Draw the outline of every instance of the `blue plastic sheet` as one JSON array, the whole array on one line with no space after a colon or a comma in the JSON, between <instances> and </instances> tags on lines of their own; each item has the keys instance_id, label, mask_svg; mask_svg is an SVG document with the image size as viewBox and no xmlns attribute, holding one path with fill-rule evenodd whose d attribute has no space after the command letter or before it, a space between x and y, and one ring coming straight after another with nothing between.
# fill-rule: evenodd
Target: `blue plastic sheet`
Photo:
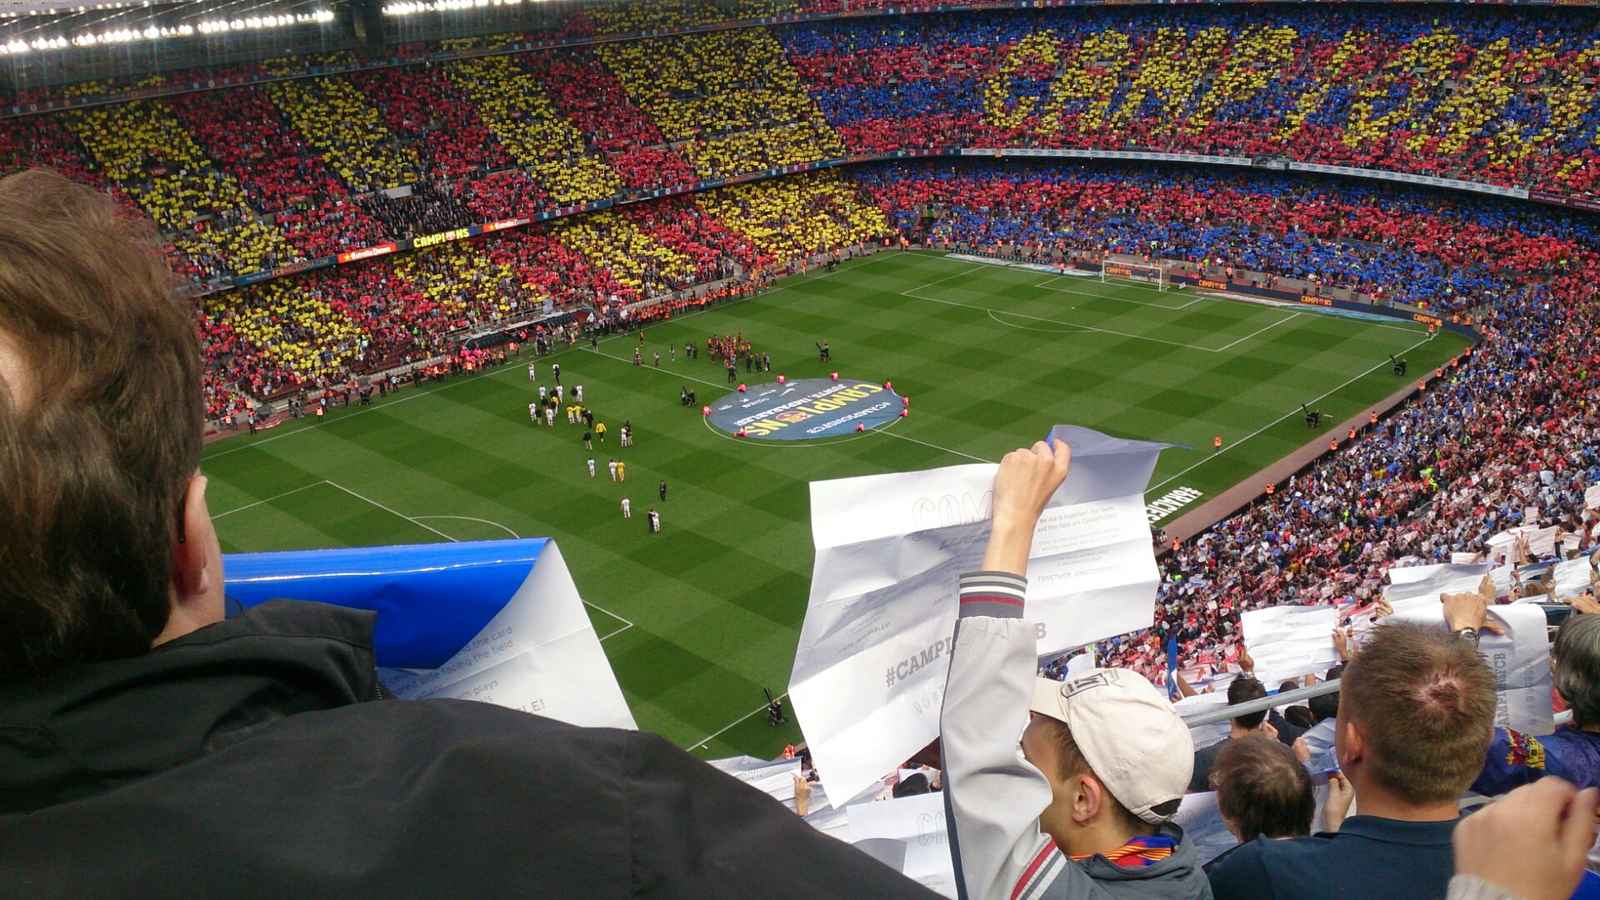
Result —
<instances>
[{"instance_id":1,"label":"blue plastic sheet","mask_svg":"<svg viewBox=\"0 0 1600 900\"><path fill-rule=\"evenodd\" d=\"M475 637L511 599L530 574L549 538L260 553L229 554L224 557L226 596L245 609L273 599L307 600L378 612L374 641L378 664L385 667L438 668Z\"/></svg>"}]
</instances>

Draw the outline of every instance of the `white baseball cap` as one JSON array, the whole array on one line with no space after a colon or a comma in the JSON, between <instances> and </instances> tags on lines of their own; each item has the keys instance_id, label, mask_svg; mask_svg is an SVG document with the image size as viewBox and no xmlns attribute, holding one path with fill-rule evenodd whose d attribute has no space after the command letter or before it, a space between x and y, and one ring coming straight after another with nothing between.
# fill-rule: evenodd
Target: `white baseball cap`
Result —
<instances>
[{"instance_id":1,"label":"white baseball cap","mask_svg":"<svg viewBox=\"0 0 1600 900\"><path fill-rule=\"evenodd\" d=\"M1193 773L1194 743L1188 728L1170 703L1145 677L1130 669L1089 669L1064 681L1037 677L1030 711L1064 723L1092 771L1117 801L1146 823L1158 824L1170 818L1154 812L1151 808L1183 798Z\"/></svg>"}]
</instances>

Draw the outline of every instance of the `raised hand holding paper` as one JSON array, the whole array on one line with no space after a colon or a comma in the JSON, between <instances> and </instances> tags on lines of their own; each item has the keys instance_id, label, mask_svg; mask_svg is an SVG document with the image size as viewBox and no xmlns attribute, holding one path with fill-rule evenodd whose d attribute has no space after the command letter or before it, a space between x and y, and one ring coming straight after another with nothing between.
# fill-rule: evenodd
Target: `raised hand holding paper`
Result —
<instances>
[{"instance_id":1,"label":"raised hand holding paper","mask_svg":"<svg viewBox=\"0 0 1600 900\"><path fill-rule=\"evenodd\" d=\"M1310 674L1321 675L1340 661L1331 635L1339 620L1339 610L1332 606L1303 607L1293 606L1276 606L1243 612L1240 618L1244 642L1255 662L1255 676L1265 684L1275 686L1288 679Z\"/></svg>"},{"instance_id":2,"label":"raised hand holding paper","mask_svg":"<svg viewBox=\"0 0 1600 900\"><path fill-rule=\"evenodd\" d=\"M1501 633L1480 632L1478 651L1495 675L1497 702L1495 725L1537 735L1549 734L1554 728L1551 698L1552 677L1549 662L1550 649L1545 614L1541 608L1530 603L1489 606L1485 615L1492 618ZM1454 627L1457 623L1447 626L1442 594L1478 591L1485 574L1468 574L1459 570L1474 567L1429 566L1390 570L1390 580L1413 590L1411 597L1396 604L1393 619L1435 623L1442 627ZM1480 584L1468 583L1475 576Z\"/></svg>"},{"instance_id":3,"label":"raised hand holding paper","mask_svg":"<svg viewBox=\"0 0 1600 900\"><path fill-rule=\"evenodd\" d=\"M989 533L996 465L966 465L926 471L815 482L811 484L813 537L816 551L810 600L790 681L792 704L830 796L846 801L936 737L955 616L957 576L980 567ZM1028 618L1038 625L1040 653L1054 652L1151 625L1158 579L1143 495L1163 444L1122 440L1081 428L1061 425L1049 435L1071 446L1071 471L1061 489L1047 500L1028 555Z\"/></svg>"}]
</instances>

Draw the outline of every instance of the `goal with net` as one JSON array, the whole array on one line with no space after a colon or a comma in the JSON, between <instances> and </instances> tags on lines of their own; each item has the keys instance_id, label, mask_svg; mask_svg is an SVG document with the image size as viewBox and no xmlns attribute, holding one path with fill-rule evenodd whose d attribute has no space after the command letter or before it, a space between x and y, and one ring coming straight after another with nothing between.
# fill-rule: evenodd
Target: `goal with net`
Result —
<instances>
[{"instance_id":1,"label":"goal with net","mask_svg":"<svg viewBox=\"0 0 1600 900\"><path fill-rule=\"evenodd\" d=\"M1102 261L1100 276L1102 282L1112 279L1128 280L1153 286L1160 291L1168 290L1168 281L1165 267L1160 265Z\"/></svg>"}]
</instances>

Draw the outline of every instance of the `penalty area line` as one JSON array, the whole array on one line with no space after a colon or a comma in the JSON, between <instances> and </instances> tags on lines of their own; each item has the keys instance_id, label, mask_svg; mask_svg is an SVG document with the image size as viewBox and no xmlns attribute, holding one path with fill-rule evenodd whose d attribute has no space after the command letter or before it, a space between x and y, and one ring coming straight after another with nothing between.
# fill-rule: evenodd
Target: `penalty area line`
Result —
<instances>
[{"instance_id":1,"label":"penalty area line","mask_svg":"<svg viewBox=\"0 0 1600 900\"><path fill-rule=\"evenodd\" d=\"M765 704L736 719L710 735L701 740L690 745L690 749L706 749L709 742L719 737L729 730L756 715L766 710L768 706ZM775 699L782 700L788 696L788 691L778 695Z\"/></svg>"},{"instance_id":2,"label":"penalty area line","mask_svg":"<svg viewBox=\"0 0 1600 900\"><path fill-rule=\"evenodd\" d=\"M1214 451L1204 458L1145 490L1147 495L1155 493L1168 484L1195 469L1212 461L1221 455L1249 441L1299 412L1296 408L1263 426L1241 439ZM1308 402L1317 403L1390 363L1385 359ZM1401 354L1408 353L1433 339L1433 335L1429 335L1401 351Z\"/></svg>"},{"instance_id":3,"label":"penalty area line","mask_svg":"<svg viewBox=\"0 0 1600 900\"><path fill-rule=\"evenodd\" d=\"M901 440L915 443L920 445L981 463L994 464L995 461L987 459L950 448L891 431L883 430L882 434Z\"/></svg>"},{"instance_id":4,"label":"penalty area line","mask_svg":"<svg viewBox=\"0 0 1600 900\"><path fill-rule=\"evenodd\" d=\"M460 540L419 520L423 518L445 518L468 519L489 524L500 524L470 517L452 516L429 516L417 517L407 515L331 480L323 482L373 506L412 523L453 543L459 543ZM596 604L583 600L584 604L600 611L624 624L623 628L607 634L602 640L612 637L634 627L635 623ZM515 535L508 527L498 526Z\"/></svg>"}]
</instances>

